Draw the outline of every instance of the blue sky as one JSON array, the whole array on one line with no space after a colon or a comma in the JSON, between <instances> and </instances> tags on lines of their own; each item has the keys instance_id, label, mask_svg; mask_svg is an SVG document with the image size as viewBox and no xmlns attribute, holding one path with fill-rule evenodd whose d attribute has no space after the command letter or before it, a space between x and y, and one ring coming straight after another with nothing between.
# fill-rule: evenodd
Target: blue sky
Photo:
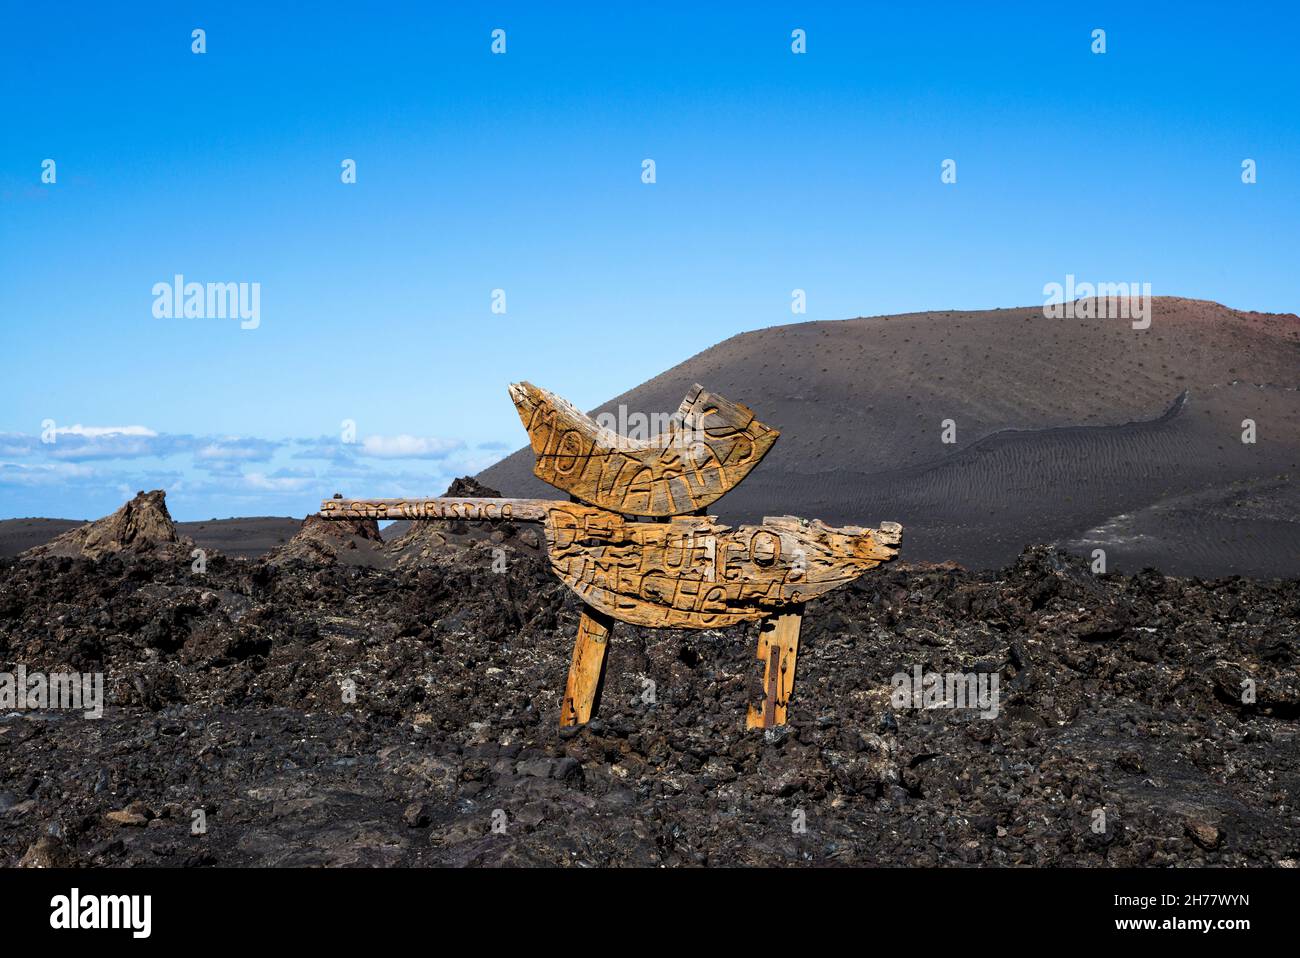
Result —
<instances>
[{"instance_id":1,"label":"blue sky","mask_svg":"<svg viewBox=\"0 0 1300 958\"><path fill-rule=\"evenodd\" d=\"M1151 282L1154 293L1213 299L1238 308L1294 312L1300 299L1300 88L1293 47L1300 18L1289 5L1103 4L742 4L729 11L711 5L499 4L19 4L0 4L0 516L97 517L139 488L165 487L175 517L305 513L336 489L355 495L440 494L451 476L477 470L525 441L504 387L525 377L590 408L736 332L805 319L1041 303L1043 286L1072 273L1084 280ZM153 287L179 273L188 281L259 283L260 321L155 316ZM791 315L794 288L806 290L807 315ZM793 29L806 30L807 53L791 53ZM1241 183L1244 158L1256 160L1258 182ZM943 160L957 161L957 183L941 183ZM506 30L506 54L490 51L495 28ZM1106 53L1090 52L1095 28L1106 30ZM192 53L193 29L206 30L206 53ZM340 442L342 421L356 422L356 443ZM356 161L356 183L341 183L343 160ZM506 313L491 312L493 289L505 290ZM656 183L641 182L645 158L655 160ZM56 182L42 183L43 160L54 159Z\"/></svg>"}]
</instances>

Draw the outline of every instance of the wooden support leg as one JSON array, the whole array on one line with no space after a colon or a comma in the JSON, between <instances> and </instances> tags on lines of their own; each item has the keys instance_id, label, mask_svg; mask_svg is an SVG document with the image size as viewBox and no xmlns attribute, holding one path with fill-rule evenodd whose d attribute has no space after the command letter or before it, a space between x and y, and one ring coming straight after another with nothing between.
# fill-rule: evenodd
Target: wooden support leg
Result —
<instances>
[{"instance_id":1,"label":"wooden support leg","mask_svg":"<svg viewBox=\"0 0 1300 958\"><path fill-rule=\"evenodd\" d=\"M560 727L584 724L589 721L604 669L607 645L613 626L613 619L594 609L585 606L580 620L562 706Z\"/></svg>"},{"instance_id":2,"label":"wooden support leg","mask_svg":"<svg viewBox=\"0 0 1300 958\"><path fill-rule=\"evenodd\" d=\"M747 718L747 728L767 728L786 724L788 706L794 682L799 635L803 610L802 604L796 604L780 615L761 620L757 656L764 664L764 695L761 704L750 703Z\"/></svg>"}]
</instances>

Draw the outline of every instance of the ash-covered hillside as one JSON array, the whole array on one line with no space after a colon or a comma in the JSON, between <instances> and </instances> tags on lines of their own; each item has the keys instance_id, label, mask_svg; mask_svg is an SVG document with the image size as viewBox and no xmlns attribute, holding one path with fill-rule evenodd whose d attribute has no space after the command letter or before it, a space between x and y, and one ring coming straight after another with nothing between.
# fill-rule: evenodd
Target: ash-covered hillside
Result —
<instances>
[{"instance_id":1,"label":"ash-covered hillside","mask_svg":"<svg viewBox=\"0 0 1300 958\"><path fill-rule=\"evenodd\" d=\"M1027 543L1056 543L1081 556L1104 548L1111 566L1133 571L1148 565L1175 574L1275 576L1300 573L1295 544L1300 538L1300 316L1242 312L1204 301L1157 296L1148 328L1139 330L1123 318L1047 318L1041 307L965 312L932 312L779 326L737 334L594 410L648 415L673 411L694 382L751 407L762 421L783 431L773 450L746 480L709 510L729 522L792 514L843 524L903 523L906 557L914 561L954 561L973 568L997 568L1012 562ZM525 447L479 476L509 496L548 496L555 492L532 476L534 454ZM564 395L572 383L537 383ZM1246 420L1253 424L1254 443L1242 442Z\"/></svg>"}]
</instances>

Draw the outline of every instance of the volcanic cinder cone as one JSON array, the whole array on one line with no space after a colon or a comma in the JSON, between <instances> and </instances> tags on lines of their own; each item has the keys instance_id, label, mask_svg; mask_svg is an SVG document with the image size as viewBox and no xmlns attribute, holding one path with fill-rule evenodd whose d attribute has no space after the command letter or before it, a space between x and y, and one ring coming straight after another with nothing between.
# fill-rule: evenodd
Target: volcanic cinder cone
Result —
<instances>
[{"instance_id":1,"label":"volcanic cinder cone","mask_svg":"<svg viewBox=\"0 0 1300 958\"><path fill-rule=\"evenodd\" d=\"M1092 561L1100 548L1111 570L1151 567L1182 575L1295 576L1300 518L1300 392L1296 388L1300 341L1300 315L1242 312L1205 301L1155 296L1143 330L1088 299L1067 319L1038 306L973 312L939 312L800 323L749 331L721 342L599 407L591 415L670 412L694 382L743 402L783 436L750 475L708 510L732 524L789 514L818 518L832 525L872 524L887 518L906 527L906 561L955 562L977 569L998 569L1014 561L1026 542L1055 542ZM536 454L530 444L478 476L510 497L554 498L556 491L535 476Z\"/></svg>"},{"instance_id":2,"label":"volcanic cinder cone","mask_svg":"<svg viewBox=\"0 0 1300 958\"><path fill-rule=\"evenodd\" d=\"M147 492L142 491L112 514L66 532L47 543L28 550L22 554L22 558L37 558L45 556L80 556L95 559L122 552L141 553L166 544L178 544L182 542L167 508L163 489Z\"/></svg>"}]
</instances>

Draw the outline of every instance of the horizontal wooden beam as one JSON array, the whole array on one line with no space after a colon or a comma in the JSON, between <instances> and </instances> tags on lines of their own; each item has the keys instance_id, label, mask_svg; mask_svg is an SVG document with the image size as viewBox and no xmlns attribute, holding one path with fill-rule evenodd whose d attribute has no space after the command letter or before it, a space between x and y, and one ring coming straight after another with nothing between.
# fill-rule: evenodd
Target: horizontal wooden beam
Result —
<instances>
[{"instance_id":1,"label":"horizontal wooden beam","mask_svg":"<svg viewBox=\"0 0 1300 958\"><path fill-rule=\"evenodd\" d=\"M422 498L387 498L357 499L337 498L324 500L321 505L320 516L329 519L371 518L381 520L420 519L545 521L548 508L557 504L552 500L508 498L441 497Z\"/></svg>"}]
</instances>

